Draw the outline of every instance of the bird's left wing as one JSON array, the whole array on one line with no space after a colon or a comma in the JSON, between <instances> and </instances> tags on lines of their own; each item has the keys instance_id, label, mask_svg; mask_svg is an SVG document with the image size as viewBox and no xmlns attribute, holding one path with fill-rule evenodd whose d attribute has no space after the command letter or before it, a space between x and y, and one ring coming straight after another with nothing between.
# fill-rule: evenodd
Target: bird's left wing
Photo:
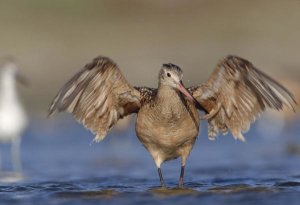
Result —
<instances>
[{"instance_id":1,"label":"bird's left wing","mask_svg":"<svg viewBox=\"0 0 300 205\"><path fill-rule=\"evenodd\" d=\"M253 66L253 64L246 60L236 56L228 56L221 60L207 82L199 86L192 87L188 89L189 91L196 99L208 114L203 117L207 119L209 124L208 134L210 139L214 139L220 131L225 135L229 129L230 130L234 138L244 141L245 139L241 133L248 131L251 123L255 121L258 116L267 108L282 110L284 105L293 110L296 103L291 93L284 87L267 75Z\"/></svg>"},{"instance_id":2,"label":"bird's left wing","mask_svg":"<svg viewBox=\"0 0 300 205\"><path fill-rule=\"evenodd\" d=\"M66 111L72 113L76 119L95 134L96 134L95 141L102 141L111 127L121 118L132 113L136 113L140 107L140 93L129 84L118 67L113 61L106 57L99 56L87 65L67 82L59 92L51 104L49 111L49 115L62 111Z\"/></svg>"}]
</instances>

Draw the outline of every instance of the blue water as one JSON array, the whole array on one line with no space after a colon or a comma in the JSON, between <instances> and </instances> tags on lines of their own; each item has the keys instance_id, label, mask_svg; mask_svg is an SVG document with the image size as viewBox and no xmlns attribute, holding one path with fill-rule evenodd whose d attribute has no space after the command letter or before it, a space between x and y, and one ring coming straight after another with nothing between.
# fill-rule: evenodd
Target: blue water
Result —
<instances>
[{"instance_id":1,"label":"blue water","mask_svg":"<svg viewBox=\"0 0 300 205\"><path fill-rule=\"evenodd\" d=\"M299 204L300 198L300 135L299 121L289 122L283 126L276 121L272 122L263 120L253 126L250 132L245 135L247 139L246 143L233 140L230 136L221 136L215 141L208 141L207 136L207 128L205 122L202 126L201 134L192 152L187 164L185 176L185 189L176 189L180 168L180 161L176 160L165 163L162 167L164 176L168 189L159 189L159 180L156 168L150 156L136 138L133 124L127 129L121 131L113 130L102 143L92 143L93 136L69 117L59 116L53 119L47 120L33 121L23 137L22 145L23 175L18 175L10 172L9 145L0 145L5 170L0 176L0 204L146 204L160 203L171 204L252 204L285 204L294 205Z\"/></svg>"}]
</instances>

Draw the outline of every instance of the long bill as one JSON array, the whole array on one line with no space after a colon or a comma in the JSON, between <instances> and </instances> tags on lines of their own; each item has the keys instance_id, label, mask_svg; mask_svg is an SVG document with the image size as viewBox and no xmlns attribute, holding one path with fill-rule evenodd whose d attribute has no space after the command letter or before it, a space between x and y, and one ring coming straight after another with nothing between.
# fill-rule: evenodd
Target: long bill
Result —
<instances>
[{"instance_id":1,"label":"long bill","mask_svg":"<svg viewBox=\"0 0 300 205\"><path fill-rule=\"evenodd\" d=\"M186 90L185 86L184 86L182 81L180 81L177 85L177 89L182 93L189 99L193 102L197 103L195 102L197 102L195 98Z\"/></svg>"},{"instance_id":2,"label":"long bill","mask_svg":"<svg viewBox=\"0 0 300 205\"><path fill-rule=\"evenodd\" d=\"M207 113L209 112L195 99L196 98L192 96L185 87L182 81L180 81L177 85L177 89L191 101L195 103L199 108L200 109L201 109Z\"/></svg>"}]
</instances>

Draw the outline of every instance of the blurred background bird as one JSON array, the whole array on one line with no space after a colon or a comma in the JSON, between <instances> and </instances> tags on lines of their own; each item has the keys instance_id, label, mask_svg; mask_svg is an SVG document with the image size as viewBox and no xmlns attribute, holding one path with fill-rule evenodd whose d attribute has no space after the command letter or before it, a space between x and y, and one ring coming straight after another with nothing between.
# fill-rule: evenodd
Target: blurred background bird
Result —
<instances>
[{"instance_id":1,"label":"blurred background bird","mask_svg":"<svg viewBox=\"0 0 300 205\"><path fill-rule=\"evenodd\" d=\"M12 59L5 59L1 67L0 74L1 72L0 91L0 143L11 143L11 154L12 164L15 171L22 172L22 166L20 158L20 147L22 134L26 127L28 122L26 114L18 95L16 87L16 81L17 81L27 86L27 82L25 79L20 73L18 67ZM1 157L0 159L0 168L1 166Z\"/></svg>"}]
</instances>

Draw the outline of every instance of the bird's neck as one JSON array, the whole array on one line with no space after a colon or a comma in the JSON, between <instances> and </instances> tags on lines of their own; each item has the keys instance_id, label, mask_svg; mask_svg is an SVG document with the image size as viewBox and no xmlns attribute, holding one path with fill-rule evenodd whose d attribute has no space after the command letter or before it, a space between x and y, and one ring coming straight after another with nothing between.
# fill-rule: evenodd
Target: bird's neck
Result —
<instances>
[{"instance_id":1,"label":"bird's neck","mask_svg":"<svg viewBox=\"0 0 300 205\"><path fill-rule=\"evenodd\" d=\"M159 86L157 95L154 102L155 104L154 108L156 112L158 118L163 121L165 120L168 122L172 122L172 123L177 120L179 120L182 115L186 110L184 100L181 94L173 88L169 86Z\"/></svg>"},{"instance_id":2,"label":"bird's neck","mask_svg":"<svg viewBox=\"0 0 300 205\"><path fill-rule=\"evenodd\" d=\"M160 84L158 88L158 92L156 98L156 102L162 104L166 104L179 103L177 102L181 101L181 95L178 91L173 88L169 86Z\"/></svg>"},{"instance_id":3,"label":"bird's neck","mask_svg":"<svg viewBox=\"0 0 300 205\"><path fill-rule=\"evenodd\" d=\"M9 102L17 99L17 95L16 90L15 80L13 76L6 73L3 73L1 77L1 85L0 89L1 97L1 101L4 101Z\"/></svg>"}]
</instances>

